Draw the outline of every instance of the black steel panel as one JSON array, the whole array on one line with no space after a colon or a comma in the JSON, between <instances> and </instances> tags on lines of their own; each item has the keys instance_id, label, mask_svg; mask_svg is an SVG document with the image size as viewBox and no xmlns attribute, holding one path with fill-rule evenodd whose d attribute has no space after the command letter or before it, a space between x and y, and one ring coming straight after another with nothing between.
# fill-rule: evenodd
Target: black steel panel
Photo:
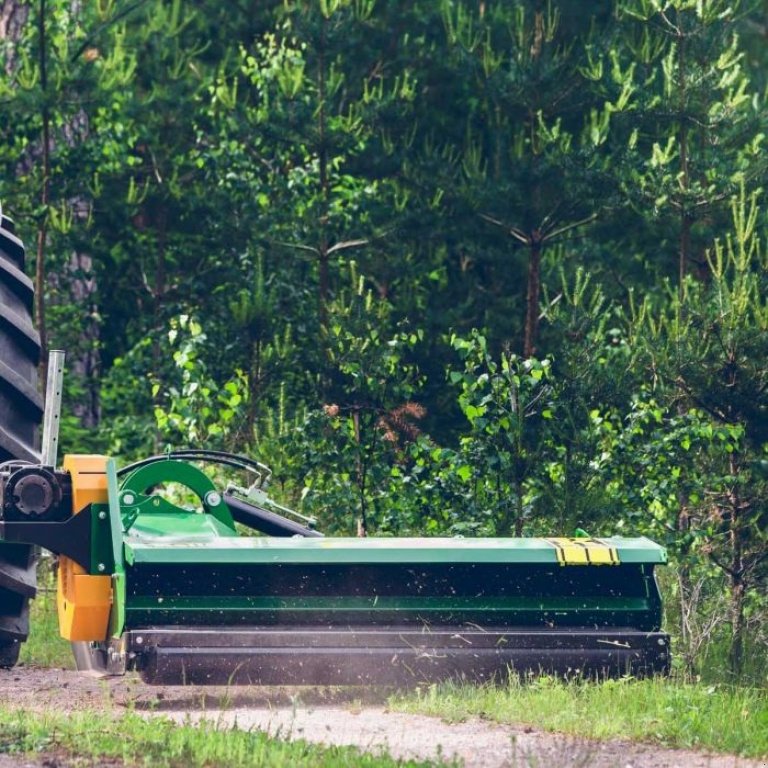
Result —
<instances>
[{"instance_id":1,"label":"black steel panel","mask_svg":"<svg viewBox=\"0 0 768 768\"><path fill-rule=\"evenodd\" d=\"M155 684L362 685L409 685L451 679L464 679L477 682L504 681L510 674L547 673L577 677L665 674L669 671L669 637L663 633L643 633L625 629L604 631L582 628L571 631L514 630L453 627L421 632L405 627L371 629L360 627L319 629L310 626L293 630L271 628L179 630L171 627L132 631L127 634L129 657L146 682Z\"/></svg>"},{"instance_id":2,"label":"black steel panel","mask_svg":"<svg viewBox=\"0 0 768 768\"><path fill-rule=\"evenodd\" d=\"M177 626L275 624L293 625L306 624L324 625L409 623L421 626L425 620L452 625L489 621L489 612L482 607L497 598L520 598L530 606L529 610L500 609L494 612L493 622L509 627L523 624L545 626L632 626L635 630L652 631L660 628L661 609L651 567L642 565L598 566L565 566L546 564L338 564L205 565L164 565L135 563L127 573L127 628L173 623ZM456 609L433 611L419 610L418 598L444 598L447 604L455 600ZM314 610L292 611L289 600L294 597L304 599L327 598L325 605ZM260 598L286 599L286 604L273 611L254 607ZM373 601L376 607L367 611L349 610L357 597ZM395 598L387 603L375 604L377 598ZM174 605L174 597L186 601L183 607ZM603 598L612 598L610 610ZM396 598L408 598L398 606Z\"/></svg>"},{"instance_id":3,"label":"black steel panel","mask_svg":"<svg viewBox=\"0 0 768 768\"><path fill-rule=\"evenodd\" d=\"M642 565L596 566L563 566L555 564L442 563L430 564L286 564L282 563L256 564L208 564L204 566L171 564L135 563L131 568L127 597L161 594L165 596L260 595L352 597L372 595L387 596L443 596L447 597L512 596L549 600L561 597L647 597L653 569Z\"/></svg>"}]
</instances>

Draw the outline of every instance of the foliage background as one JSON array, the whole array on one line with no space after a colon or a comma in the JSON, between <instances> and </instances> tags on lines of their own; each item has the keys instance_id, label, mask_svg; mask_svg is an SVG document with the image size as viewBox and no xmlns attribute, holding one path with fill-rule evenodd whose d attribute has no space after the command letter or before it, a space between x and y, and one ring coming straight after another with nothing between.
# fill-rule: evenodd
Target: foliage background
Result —
<instances>
[{"instance_id":1,"label":"foliage background","mask_svg":"<svg viewBox=\"0 0 768 768\"><path fill-rule=\"evenodd\" d=\"M766 276L765 148L768 5L734 0L615 0L589 12L572 0L415 0L283 0L253 4L149 0L124 1L2 0L0 10L0 198L28 245L28 267L38 288L37 323L46 345L68 350L66 450L111 452L126 460L173 445L203 445L249 452L270 463L279 479L272 492L337 533L507 535L548 533L647 534L667 544L676 567L668 583L681 664L697 673L719 658L728 674L766 681L768 548L768 310Z\"/></svg>"}]
</instances>

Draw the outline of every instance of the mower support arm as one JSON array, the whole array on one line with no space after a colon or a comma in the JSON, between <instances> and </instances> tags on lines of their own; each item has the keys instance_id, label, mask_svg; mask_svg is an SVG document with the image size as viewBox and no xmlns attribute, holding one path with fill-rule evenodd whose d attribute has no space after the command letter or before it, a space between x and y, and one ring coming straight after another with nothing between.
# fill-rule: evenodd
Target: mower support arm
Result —
<instances>
[{"instance_id":1,"label":"mower support arm","mask_svg":"<svg viewBox=\"0 0 768 768\"><path fill-rule=\"evenodd\" d=\"M241 499L229 492L225 492L224 499L235 521L251 529L270 536L283 537L299 536L304 537L322 537L323 534L311 528Z\"/></svg>"}]
</instances>

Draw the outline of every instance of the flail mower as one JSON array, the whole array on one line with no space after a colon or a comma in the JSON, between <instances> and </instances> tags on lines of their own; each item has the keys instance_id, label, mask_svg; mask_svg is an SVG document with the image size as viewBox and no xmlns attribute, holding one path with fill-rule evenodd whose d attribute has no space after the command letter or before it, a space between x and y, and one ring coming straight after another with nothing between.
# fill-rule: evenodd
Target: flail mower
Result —
<instances>
[{"instance_id":1,"label":"flail mower","mask_svg":"<svg viewBox=\"0 0 768 768\"><path fill-rule=\"evenodd\" d=\"M72 643L78 670L118 675L135 669L146 682L173 684L408 684L452 678L486 681L528 671L591 676L666 673L670 667L669 636L661 631L661 601L653 569L667 560L663 549L646 538L351 538L322 536L308 520L277 505L268 495L269 468L251 458L207 450L172 451L119 468L113 458L70 454L57 466L57 437L63 369L62 354L51 353L41 451L35 450L35 429L44 411L33 380L40 346L30 320L32 289L23 271L23 247L5 218L0 231L0 643L0 666L12 666L28 631L27 604L35 592L35 546L58 555L57 602L61 635ZM216 464L238 474L242 482L217 488L202 467Z\"/></svg>"}]
</instances>

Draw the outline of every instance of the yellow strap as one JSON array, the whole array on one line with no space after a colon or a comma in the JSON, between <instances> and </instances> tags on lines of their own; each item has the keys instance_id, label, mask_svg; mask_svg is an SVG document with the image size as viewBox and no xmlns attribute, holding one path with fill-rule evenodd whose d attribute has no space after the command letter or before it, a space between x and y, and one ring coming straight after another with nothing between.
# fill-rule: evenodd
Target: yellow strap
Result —
<instances>
[{"instance_id":1,"label":"yellow strap","mask_svg":"<svg viewBox=\"0 0 768 768\"><path fill-rule=\"evenodd\" d=\"M619 564L618 554L615 547L610 546L599 540L593 539L549 538L545 540L555 547L558 561L561 565L594 565Z\"/></svg>"},{"instance_id":2,"label":"yellow strap","mask_svg":"<svg viewBox=\"0 0 768 768\"><path fill-rule=\"evenodd\" d=\"M616 548L608 545L604 542L598 539L583 540L588 543L591 562L595 564L604 564L615 565L620 563Z\"/></svg>"}]
</instances>

